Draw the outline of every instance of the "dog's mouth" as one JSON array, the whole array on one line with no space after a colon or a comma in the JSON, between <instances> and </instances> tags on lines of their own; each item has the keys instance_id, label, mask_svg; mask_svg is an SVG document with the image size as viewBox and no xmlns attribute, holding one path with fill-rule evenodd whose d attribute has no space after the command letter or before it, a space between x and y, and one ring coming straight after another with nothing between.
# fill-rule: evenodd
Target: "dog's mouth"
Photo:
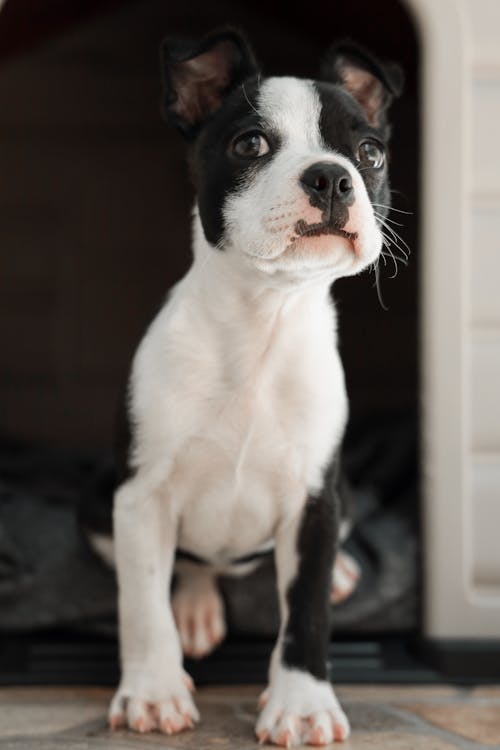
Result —
<instances>
[{"instance_id":1,"label":"dog's mouth","mask_svg":"<svg viewBox=\"0 0 500 750\"><path fill-rule=\"evenodd\" d=\"M336 225L333 221L326 221L308 224L304 219L301 219L296 222L294 229L295 235L292 239L293 242L302 237L315 237L325 235L336 235L344 238L352 242L356 241L358 237L358 232L349 232Z\"/></svg>"}]
</instances>

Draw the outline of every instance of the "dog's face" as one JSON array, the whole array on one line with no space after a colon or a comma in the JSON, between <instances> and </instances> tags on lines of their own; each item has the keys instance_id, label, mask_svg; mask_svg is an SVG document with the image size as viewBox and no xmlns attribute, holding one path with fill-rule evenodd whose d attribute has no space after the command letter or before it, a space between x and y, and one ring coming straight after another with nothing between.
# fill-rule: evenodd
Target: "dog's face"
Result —
<instances>
[{"instance_id":1,"label":"dog's face","mask_svg":"<svg viewBox=\"0 0 500 750\"><path fill-rule=\"evenodd\" d=\"M393 95L399 93L400 75L395 66L384 66L361 51L343 45L333 49L324 63L320 81L260 76L251 52L242 37L234 32L223 32L209 36L193 49L167 41L164 48L167 111L192 144L190 159L198 200L199 214L207 241L215 247L235 254L267 274L282 272L305 276L325 271L333 277L355 274L376 260L382 247L382 237L376 213L383 217L389 201L387 165L388 128L384 114Z\"/></svg>"}]
</instances>

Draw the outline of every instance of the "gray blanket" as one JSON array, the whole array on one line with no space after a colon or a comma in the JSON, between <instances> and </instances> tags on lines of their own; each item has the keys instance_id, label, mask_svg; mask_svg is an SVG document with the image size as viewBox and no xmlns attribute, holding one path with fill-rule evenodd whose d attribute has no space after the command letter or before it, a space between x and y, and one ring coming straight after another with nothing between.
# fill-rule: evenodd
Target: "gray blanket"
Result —
<instances>
[{"instance_id":1,"label":"gray blanket","mask_svg":"<svg viewBox=\"0 0 500 750\"><path fill-rule=\"evenodd\" d=\"M106 634L116 632L116 585L114 573L90 549L80 521L82 487L89 486L101 462L93 457L4 442L0 446L0 631L22 631L60 626ZM362 580L352 598L335 607L333 622L336 632L357 633L383 633L412 629L417 626L418 599L418 480L416 450L416 422L398 418L381 426L377 421L351 430L346 439L344 463L352 484L354 528L346 547L361 565ZM249 577L221 580L227 611L230 632L242 635L274 635L279 625L273 560L271 555Z\"/></svg>"}]
</instances>

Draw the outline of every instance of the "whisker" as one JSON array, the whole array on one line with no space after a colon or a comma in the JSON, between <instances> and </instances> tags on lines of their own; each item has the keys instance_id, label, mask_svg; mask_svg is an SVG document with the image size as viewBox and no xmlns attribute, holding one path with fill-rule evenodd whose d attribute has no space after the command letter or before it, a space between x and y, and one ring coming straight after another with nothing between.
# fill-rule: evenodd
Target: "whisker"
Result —
<instances>
[{"instance_id":1,"label":"whisker","mask_svg":"<svg viewBox=\"0 0 500 750\"><path fill-rule=\"evenodd\" d=\"M404 227L404 226L405 225L400 222L396 222L395 220L388 218L390 217L385 217L385 221L389 222L397 226ZM374 213L376 213L375 211Z\"/></svg>"},{"instance_id":2,"label":"whisker","mask_svg":"<svg viewBox=\"0 0 500 750\"><path fill-rule=\"evenodd\" d=\"M259 113L255 107L250 101L247 95L244 82L242 85L241 85L244 96L248 104L254 112L258 115L259 115Z\"/></svg>"},{"instance_id":3,"label":"whisker","mask_svg":"<svg viewBox=\"0 0 500 750\"><path fill-rule=\"evenodd\" d=\"M380 282L380 278L379 259L373 264L373 269L375 277L375 282L374 286L376 287L378 300L381 306L384 311L388 311L389 308L386 306L383 300Z\"/></svg>"},{"instance_id":4,"label":"whisker","mask_svg":"<svg viewBox=\"0 0 500 750\"><path fill-rule=\"evenodd\" d=\"M408 215L413 215L413 212L409 211L406 211L389 206L384 204L372 203L372 206L389 210Z\"/></svg>"},{"instance_id":5,"label":"whisker","mask_svg":"<svg viewBox=\"0 0 500 750\"><path fill-rule=\"evenodd\" d=\"M408 261L409 257L408 253L402 248L399 245L393 238L383 233L383 235L387 243L392 246L396 248L401 254L405 261L406 262Z\"/></svg>"},{"instance_id":6,"label":"whisker","mask_svg":"<svg viewBox=\"0 0 500 750\"><path fill-rule=\"evenodd\" d=\"M387 229L391 236L391 243L397 247L404 256L408 258L411 251L408 245L405 241L392 227L388 225L382 217L377 213L377 212L373 212L379 222ZM398 244L401 242L406 250ZM389 237L385 236L389 239Z\"/></svg>"},{"instance_id":7,"label":"whisker","mask_svg":"<svg viewBox=\"0 0 500 750\"><path fill-rule=\"evenodd\" d=\"M408 264L408 255L404 251L404 250L397 245L392 238L387 235L382 231L383 243L386 248L392 253L392 246L396 247L402 254L401 256L396 254L397 258L406 265Z\"/></svg>"},{"instance_id":8,"label":"whisker","mask_svg":"<svg viewBox=\"0 0 500 750\"><path fill-rule=\"evenodd\" d=\"M398 242L394 237L392 234L389 238L389 236L385 235L387 240L391 243L390 244L397 248L402 254L406 261L407 260L408 260L410 252L408 247L408 251L407 251L402 247L398 244Z\"/></svg>"},{"instance_id":9,"label":"whisker","mask_svg":"<svg viewBox=\"0 0 500 750\"><path fill-rule=\"evenodd\" d=\"M394 266L394 274L390 277L391 279L396 278L398 272L397 263L395 258L391 250L389 245L385 244L387 245L385 245L389 252L393 262Z\"/></svg>"},{"instance_id":10,"label":"whisker","mask_svg":"<svg viewBox=\"0 0 500 750\"><path fill-rule=\"evenodd\" d=\"M385 224L390 231L394 234L394 236L403 241L403 238L397 233L395 229L391 229L391 227L387 225L386 221L394 224L398 227L404 227L404 224L402 224L398 221L392 221L392 219L388 219L387 216L381 216L377 211L373 211L374 215L384 224ZM408 250L410 249L407 244Z\"/></svg>"},{"instance_id":11,"label":"whisker","mask_svg":"<svg viewBox=\"0 0 500 750\"><path fill-rule=\"evenodd\" d=\"M398 255L393 253L389 256L388 254L381 251L381 255L383 256L390 257L394 260L394 259L400 262L402 265L407 266L408 264L406 260L402 257Z\"/></svg>"}]
</instances>

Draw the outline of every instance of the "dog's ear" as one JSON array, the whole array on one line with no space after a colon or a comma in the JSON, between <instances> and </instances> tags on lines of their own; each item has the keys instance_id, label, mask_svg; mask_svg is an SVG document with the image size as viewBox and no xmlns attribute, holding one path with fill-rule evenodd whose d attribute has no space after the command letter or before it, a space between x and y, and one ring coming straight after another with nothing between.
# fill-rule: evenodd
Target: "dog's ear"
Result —
<instances>
[{"instance_id":1,"label":"dog's ear","mask_svg":"<svg viewBox=\"0 0 500 750\"><path fill-rule=\"evenodd\" d=\"M212 33L196 43L184 40L167 38L162 43L160 51L164 85L164 114L167 120L172 121L188 139L194 138L202 125L221 106L224 96L236 86L258 72L256 61L248 44L241 33L232 29L224 29Z\"/></svg>"},{"instance_id":2,"label":"dog's ear","mask_svg":"<svg viewBox=\"0 0 500 750\"><path fill-rule=\"evenodd\" d=\"M373 127L383 127L385 123L385 113L393 99L401 94L403 88L404 78L403 71L397 63L383 63L361 47L348 41L333 44L328 51L323 62L320 75L321 79L342 85L359 103L364 111L367 120Z\"/></svg>"}]
</instances>

